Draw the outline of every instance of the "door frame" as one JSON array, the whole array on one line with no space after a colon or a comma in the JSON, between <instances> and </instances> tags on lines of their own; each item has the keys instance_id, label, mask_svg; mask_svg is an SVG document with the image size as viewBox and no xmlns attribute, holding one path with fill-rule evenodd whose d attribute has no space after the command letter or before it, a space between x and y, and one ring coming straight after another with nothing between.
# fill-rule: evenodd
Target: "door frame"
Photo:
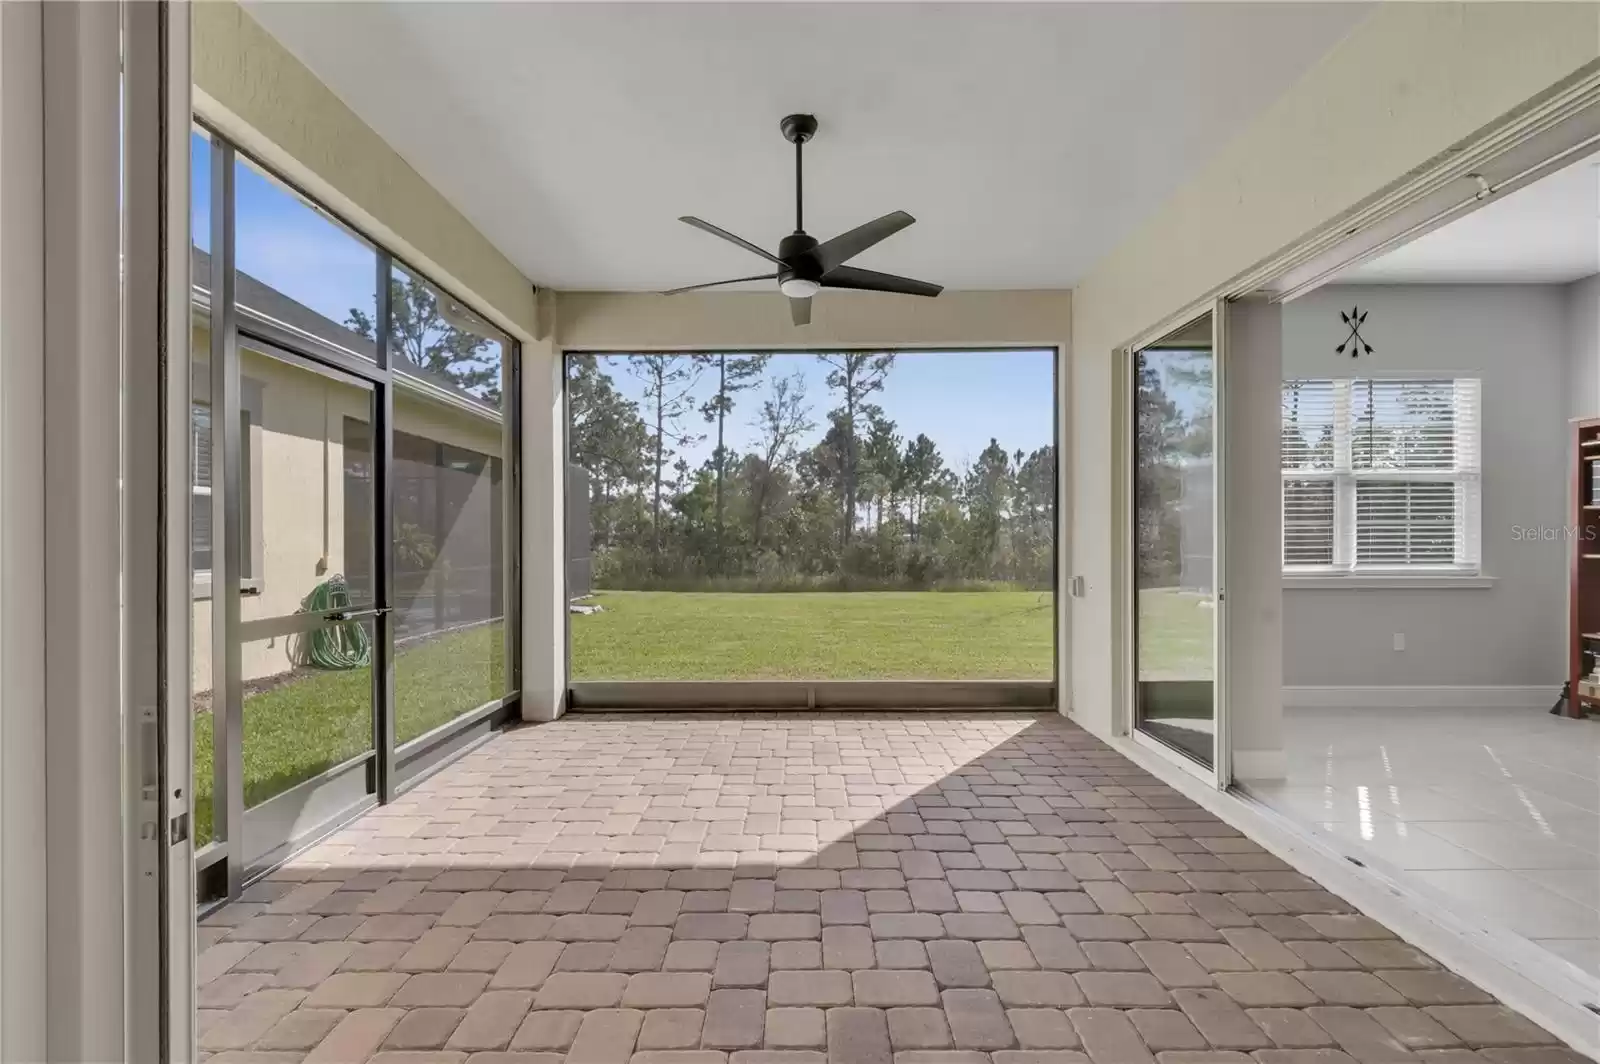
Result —
<instances>
[{"instance_id":1,"label":"door frame","mask_svg":"<svg viewBox=\"0 0 1600 1064\"><path fill-rule=\"evenodd\" d=\"M190 412L190 187L187 149L191 91L189 6L182 0L136 3L116 4L121 33L120 130L111 132L122 153L121 211L122 455L122 711L125 890L121 1010L100 999L94 1011L122 1018L124 1058L183 1062L194 1057L194 880L191 775L193 717L190 692L190 505L188 448L171 444L188 439ZM67 1021L79 1011L72 1002L51 1006Z\"/></svg>"},{"instance_id":2,"label":"door frame","mask_svg":"<svg viewBox=\"0 0 1600 1064\"><path fill-rule=\"evenodd\" d=\"M1117 601L1121 614L1117 628L1122 646L1119 663L1121 687L1117 700L1116 731L1148 751L1219 790L1227 790L1233 779L1228 713L1226 557L1225 503L1227 430L1225 408L1227 300L1218 298L1195 302L1117 350L1118 415L1117 482L1121 487L1118 540L1121 557ZM1138 670L1138 608L1136 526L1132 516L1136 502L1136 450L1133 436L1137 426L1137 353L1210 313L1211 317L1213 390L1212 445L1212 560L1215 601L1213 616L1213 762L1209 768L1137 728Z\"/></svg>"}]
</instances>

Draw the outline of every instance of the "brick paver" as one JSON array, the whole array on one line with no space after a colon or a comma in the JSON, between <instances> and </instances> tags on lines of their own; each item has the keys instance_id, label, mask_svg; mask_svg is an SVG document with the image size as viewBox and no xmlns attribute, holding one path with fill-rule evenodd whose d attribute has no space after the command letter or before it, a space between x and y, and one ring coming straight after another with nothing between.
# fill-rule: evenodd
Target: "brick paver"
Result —
<instances>
[{"instance_id":1,"label":"brick paver","mask_svg":"<svg viewBox=\"0 0 1600 1064\"><path fill-rule=\"evenodd\" d=\"M1383 1064L1579 1064L1575 1053L1062 719L997 713L581 715L508 733L293 860L206 921L199 960L201 1046L231 1060L522 1062L940 1064Z\"/></svg>"}]
</instances>

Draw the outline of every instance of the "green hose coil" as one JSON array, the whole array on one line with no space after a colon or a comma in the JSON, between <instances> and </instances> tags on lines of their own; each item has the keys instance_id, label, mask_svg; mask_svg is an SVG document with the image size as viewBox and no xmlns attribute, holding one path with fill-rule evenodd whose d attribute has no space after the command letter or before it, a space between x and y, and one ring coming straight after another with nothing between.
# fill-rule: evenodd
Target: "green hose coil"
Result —
<instances>
[{"instance_id":1,"label":"green hose coil","mask_svg":"<svg viewBox=\"0 0 1600 1064\"><path fill-rule=\"evenodd\" d=\"M371 641L365 626L360 621L352 620L333 623L313 630L309 635L306 651L307 662L314 667L331 670L349 670L367 667L371 661ZM349 591L343 575L335 575L315 587L306 597L302 605L303 612L326 613L349 609L351 605Z\"/></svg>"}]
</instances>

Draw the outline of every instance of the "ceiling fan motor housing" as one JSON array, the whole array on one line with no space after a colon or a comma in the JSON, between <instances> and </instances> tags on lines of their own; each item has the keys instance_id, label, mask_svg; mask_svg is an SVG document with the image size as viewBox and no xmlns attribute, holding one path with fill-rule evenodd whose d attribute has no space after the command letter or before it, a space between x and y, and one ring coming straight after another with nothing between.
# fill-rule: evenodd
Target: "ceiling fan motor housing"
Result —
<instances>
[{"instance_id":1,"label":"ceiling fan motor housing","mask_svg":"<svg viewBox=\"0 0 1600 1064\"><path fill-rule=\"evenodd\" d=\"M802 232L797 232L784 237L780 242L778 256L784 264L779 271L779 282L794 278L815 281L820 281L822 273L820 262L810 252L818 246L818 241L813 237Z\"/></svg>"}]
</instances>

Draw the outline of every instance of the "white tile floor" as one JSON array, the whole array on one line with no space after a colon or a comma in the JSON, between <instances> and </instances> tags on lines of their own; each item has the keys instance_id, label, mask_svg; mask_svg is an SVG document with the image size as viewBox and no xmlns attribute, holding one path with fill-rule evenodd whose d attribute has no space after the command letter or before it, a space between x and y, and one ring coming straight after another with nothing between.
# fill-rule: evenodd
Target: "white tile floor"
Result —
<instances>
[{"instance_id":1,"label":"white tile floor","mask_svg":"<svg viewBox=\"0 0 1600 1064\"><path fill-rule=\"evenodd\" d=\"M1593 976L1600 976L1600 721L1572 721L1529 710L1446 710L1296 709L1286 713L1287 779L1279 781L1241 781L1248 792L1278 811L1341 841L1344 851L1449 904L1530 939Z\"/></svg>"}]
</instances>

